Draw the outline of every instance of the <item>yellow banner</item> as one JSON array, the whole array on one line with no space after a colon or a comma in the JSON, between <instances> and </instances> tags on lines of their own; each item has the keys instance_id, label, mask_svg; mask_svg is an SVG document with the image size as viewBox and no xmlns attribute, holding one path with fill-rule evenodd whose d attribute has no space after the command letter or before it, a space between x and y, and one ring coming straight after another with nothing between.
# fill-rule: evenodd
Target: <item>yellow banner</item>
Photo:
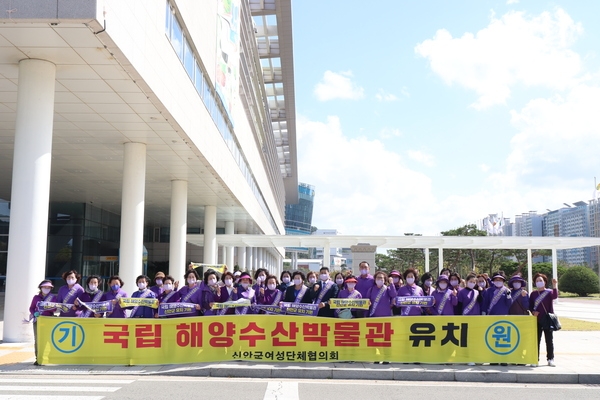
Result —
<instances>
[{"instance_id":1,"label":"yellow banner","mask_svg":"<svg viewBox=\"0 0 600 400\"><path fill-rule=\"evenodd\" d=\"M39 317L37 325L38 362L42 364L90 364L137 365L191 363L240 360L278 362L300 362L375 361L441 363L504 363L527 364L537 363L537 324L534 316L443 316L391 317L342 320L333 318L268 315L234 315L160 319L116 319Z\"/></svg>"},{"instance_id":2,"label":"yellow banner","mask_svg":"<svg viewBox=\"0 0 600 400\"><path fill-rule=\"evenodd\" d=\"M148 298L120 298L119 301L120 306L123 308L127 307L142 306L153 308L158 308L159 303L158 299Z\"/></svg>"},{"instance_id":3,"label":"yellow banner","mask_svg":"<svg viewBox=\"0 0 600 400\"><path fill-rule=\"evenodd\" d=\"M222 309L234 307L243 307L250 306L251 304L250 300L244 299L243 300L227 302L219 303L213 303L211 309L215 310L220 309Z\"/></svg>"},{"instance_id":4,"label":"yellow banner","mask_svg":"<svg viewBox=\"0 0 600 400\"><path fill-rule=\"evenodd\" d=\"M329 299L330 309L341 309L348 308L359 309L363 309L368 310L370 306L370 299L361 299L337 298L335 299Z\"/></svg>"}]
</instances>

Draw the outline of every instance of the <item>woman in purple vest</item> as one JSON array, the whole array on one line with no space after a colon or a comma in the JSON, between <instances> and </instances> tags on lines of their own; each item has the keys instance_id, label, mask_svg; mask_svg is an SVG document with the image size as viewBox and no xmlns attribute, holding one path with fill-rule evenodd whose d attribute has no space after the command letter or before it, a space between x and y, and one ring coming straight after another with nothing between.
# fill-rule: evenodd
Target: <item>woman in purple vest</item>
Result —
<instances>
[{"instance_id":1,"label":"woman in purple vest","mask_svg":"<svg viewBox=\"0 0 600 400\"><path fill-rule=\"evenodd\" d=\"M482 311L487 315L508 315L508 311L512 303L510 291L507 287L504 286L506 279L503 272L500 271L492 276L492 286L485 291L483 295L483 302Z\"/></svg>"},{"instance_id":2,"label":"woman in purple vest","mask_svg":"<svg viewBox=\"0 0 600 400\"><path fill-rule=\"evenodd\" d=\"M421 280L422 284L421 287L425 296L432 296L435 289L433 285L433 277L430 272L426 272L421 276Z\"/></svg>"},{"instance_id":3,"label":"woman in purple vest","mask_svg":"<svg viewBox=\"0 0 600 400\"><path fill-rule=\"evenodd\" d=\"M278 284L276 276L272 275L268 275L266 279L266 288L261 288L257 297L257 304L266 305L279 306L279 305L283 298L283 292L278 288ZM260 314L265 314L265 312L261 311Z\"/></svg>"},{"instance_id":4,"label":"woman in purple vest","mask_svg":"<svg viewBox=\"0 0 600 400\"><path fill-rule=\"evenodd\" d=\"M477 289L477 278L476 274L472 273L466 277L466 287L458 292L457 301L458 301L457 310L460 312L456 315L463 315L468 316L481 315L481 306L483 299L482 293Z\"/></svg>"},{"instance_id":5,"label":"woman in purple vest","mask_svg":"<svg viewBox=\"0 0 600 400\"><path fill-rule=\"evenodd\" d=\"M237 301L237 289L234 285L235 280L234 275L230 272L226 272L222 275L221 279L224 285L220 287L220 302ZM231 315L235 313L234 308L225 308L227 309L217 310L216 315Z\"/></svg>"},{"instance_id":6,"label":"woman in purple vest","mask_svg":"<svg viewBox=\"0 0 600 400\"><path fill-rule=\"evenodd\" d=\"M342 290L338 293L338 298L343 299L347 298L354 299L361 299L362 295L355 289L357 280L354 276L351 275L345 278L345 284L346 288ZM358 310L354 309L336 309L334 312L336 317L345 319L356 318Z\"/></svg>"},{"instance_id":7,"label":"woman in purple vest","mask_svg":"<svg viewBox=\"0 0 600 400\"><path fill-rule=\"evenodd\" d=\"M221 291L218 285L217 275L215 271L209 270L204 273L204 284L202 294L201 308L203 312L203 315L216 315L216 312L212 309L213 303L221 303L220 297Z\"/></svg>"},{"instance_id":8,"label":"woman in purple vest","mask_svg":"<svg viewBox=\"0 0 600 400\"><path fill-rule=\"evenodd\" d=\"M432 315L454 315L454 308L457 304L457 291L449 288L449 278L445 275L440 275L436 282L437 289L433 292L434 304L431 308Z\"/></svg>"},{"instance_id":9,"label":"woman in purple vest","mask_svg":"<svg viewBox=\"0 0 600 400\"><path fill-rule=\"evenodd\" d=\"M314 291L309 290L309 288L304 284L305 278L303 272L299 271L294 271L292 274L292 286L288 287L285 292L283 302L299 303L303 303L308 304L312 303Z\"/></svg>"},{"instance_id":10,"label":"woman in purple vest","mask_svg":"<svg viewBox=\"0 0 600 400\"><path fill-rule=\"evenodd\" d=\"M242 315L253 314L252 305L255 304L256 295L254 289L251 287L252 283L252 277L246 272L242 272L239 281L239 285L237 289L238 293L238 300L243 299L247 299L251 301L251 306L239 307L235 307L235 315Z\"/></svg>"},{"instance_id":11,"label":"woman in purple vest","mask_svg":"<svg viewBox=\"0 0 600 400\"><path fill-rule=\"evenodd\" d=\"M392 282L397 292L398 293L400 292L399 291L402 286L401 278L402 278L401 274L396 270L392 270L388 276L392 278ZM392 314L395 315L399 315L401 314L401 310L399 306L393 304L392 309ZM400 296L400 294L397 295Z\"/></svg>"},{"instance_id":12,"label":"woman in purple vest","mask_svg":"<svg viewBox=\"0 0 600 400\"><path fill-rule=\"evenodd\" d=\"M398 296L424 296L424 293L421 287L420 287L415 283L418 282L418 272L413 268L408 268L403 274L405 285L401 287L398 291ZM422 315L422 308L419 306L404 306L399 308L401 312L397 315L408 316L417 316Z\"/></svg>"},{"instance_id":13,"label":"woman in purple vest","mask_svg":"<svg viewBox=\"0 0 600 400\"><path fill-rule=\"evenodd\" d=\"M59 289L56 299L56 302L72 305L72 309L67 312L60 311L60 316L73 318L78 316L77 307L73 305L78 296L84 292L83 287L78 283L82 276L75 270L71 270L64 273L61 277L65 280L66 284Z\"/></svg>"},{"instance_id":14,"label":"woman in purple vest","mask_svg":"<svg viewBox=\"0 0 600 400\"><path fill-rule=\"evenodd\" d=\"M95 313L88 309L84 306L79 303L79 299L85 303L94 302L100 302L103 296L103 292L98 288L102 285L102 280L100 276L96 275L90 275L86 280L85 292L79 295L78 299L75 300L74 304L78 306L78 308L80 315L78 316L85 318L89 318L93 317L98 318L103 317L103 313Z\"/></svg>"},{"instance_id":15,"label":"woman in purple vest","mask_svg":"<svg viewBox=\"0 0 600 400\"><path fill-rule=\"evenodd\" d=\"M35 360L34 365L39 365L37 358L37 317L41 315L42 316L54 316L54 312L49 310L50 311L45 311L39 312L37 308L37 303L46 301L47 302L53 302L56 296L51 293L53 286L51 280L44 280L38 285L39 293L33 296L32 301L29 308L30 318L33 322L34 338L34 345L36 361Z\"/></svg>"},{"instance_id":16,"label":"woman in purple vest","mask_svg":"<svg viewBox=\"0 0 600 400\"><path fill-rule=\"evenodd\" d=\"M151 282L149 277L145 275L141 275L136 278L136 282L138 290L132 294L132 298L156 299L156 294L148 288ZM154 318L155 309L150 307L144 306L134 306L126 308L132 310L129 318Z\"/></svg>"},{"instance_id":17,"label":"woman in purple vest","mask_svg":"<svg viewBox=\"0 0 600 400\"><path fill-rule=\"evenodd\" d=\"M165 275L162 271L158 271L155 275L154 280L154 285L150 287L150 291L151 290L156 294L157 298L161 295L164 289L163 284L164 286L164 281Z\"/></svg>"},{"instance_id":18,"label":"woman in purple vest","mask_svg":"<svg viewBox=\"0 0 600 400\"><path fill-rule=\"evenodd\" d=\"M254 275L255 283L252 288L254 290L255 296L254 302L256 303L257 301L257 297L260 292L260 289L266 287L266 280L268 273L268 271L264 268L261 268L257 269Z\"/></svg>"},{"instance_id":19,"label":"woman in purple vest","mask_svg":"<svg viewBox=\"0 0 600 400\"><path fill-rule=\"evenodd\" d=\"M168 275L163 278L162 290L163 288L162 293L158 296L159 304L168 303L175 303L180 302L181 294L175 289L174 278ZM158 311L155 312L155 317L158 317ZM166 316L166 318L171 318L175 316Z\"/></svg>"},{"instance_id":20,"label":"woman in purple vest","mask_svg":"<svg viewBox=\"0 0 600 400\"><path fill-rule=\"evenodd\" d=\"M112 312L106 312L106 318L125 318L125 311L120 307L119 300L121 298L127 298L128 294L122 289L124 283L117 274L110 277L108 282L110 290L105 293L100 301L111 301L113 306Z\"/></svg>"},{"instance_id":21,"label":"woman in purple vest","mask_svg":"<svg viewBox=\"0 0 600 400\"><path fill-rule=\"evenodd\" d=\"M394 304L397 293L393 283L392 279L387 277L386 273L382 271L378 271L373 278L375 283L367 292L366 298L370 298L371 305L367 317L379 317L392 316L391 308ZM387 281L388 285L385 284Z\"/></svg>"},{"instance_id":22,"label":"woman in purple vest","mask_svg":"<svg viewBox=\"0 0 600 400\"><path fill-rule=\"evenodd\" d=\"M553 290L546 289L548 282L547 276L538 272L534 277L536 289L530 295L530 309L537 318L538 336L538 362L539 360L539 348L541 341L542 331L544 334L546 346L547 361L549 366L555 367L554 355L553 332L545 323L547 313L554 313L553 306L553 300L558 298L557 280L553 278L552 283Z\"/></svg>"},{"instance_id":23,"label":"woman in purple vest","mask_svg":"<svg viewBox=\"0 0 600 400\"><path fill-rule=\"evenodd\" d=\"M512 304L509 310L509 315L529 315L529 298L528 293L525 289L526 283L518 272L509 279L508 286L511 290Z\"/></svg>"},{"instance_id":24,"label":"woman in purple vest","mask_svg":"<svg viewBox=\"0 0 600 400\"><path fill-rule=\"evenodd\" d=\"M199 281L199 277L198 272L194 269L189 269L184 276L184 278L186 285L182 287L177 291L180 293L180 302L185 303L192 303L196 305L196 311L178 315L178 317L192 317L201 315L202 289L204 285L202 281Z\"/></svg>"}]
</instances>

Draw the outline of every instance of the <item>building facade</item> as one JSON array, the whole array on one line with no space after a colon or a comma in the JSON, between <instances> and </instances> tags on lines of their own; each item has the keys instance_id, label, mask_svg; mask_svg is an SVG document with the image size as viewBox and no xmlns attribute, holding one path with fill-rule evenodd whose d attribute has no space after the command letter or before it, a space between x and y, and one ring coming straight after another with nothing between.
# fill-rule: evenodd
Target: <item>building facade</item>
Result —
<instances>
[{"instance_id":1,"label":"building facade","mask_svg":"<svg viewBox=\"0 0 600 400\"><path fill-rule=\"evenodd\" d=\"M285 204L298 202L291 5L290 0L214 0L89 0L77 2L22 0L0 18L0 165L5 173L0 176L0 273L6 276L6 304L22 304L5 310L4 341L27 341L32 329L21 324L26 307L43 277L51 277L61 284L60 274L71 269L105 277L118 272L131 293L138 275L162 270L180 278L189 262L238 264L249 269L265 267L275 273L281 266L284 249L218 247L218 233L284 234ZM204 234L203 247L187 243L186 234Z\"/></svg>"}]
</instances>

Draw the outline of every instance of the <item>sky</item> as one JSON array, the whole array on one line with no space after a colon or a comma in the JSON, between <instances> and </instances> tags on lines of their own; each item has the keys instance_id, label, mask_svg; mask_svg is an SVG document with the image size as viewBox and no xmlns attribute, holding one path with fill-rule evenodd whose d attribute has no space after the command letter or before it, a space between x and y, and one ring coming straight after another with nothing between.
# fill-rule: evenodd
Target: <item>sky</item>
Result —
<instances>
[{"instance_id":1,"label":"sky","mask_svg":"<svg viewBox=\"0 0 600 400\"><path fill-rule=\"evenodd\" d=\"M423 1L292 0L299 181L316 186L312 225L322 229L335 229L346 235L401 235L408 233L431 235L481 220L491 213L513 220L515 215L532 211L541 213L594 198L594 177L600 181L600 1L471 0Z\"/></svg>"}]
</instances>

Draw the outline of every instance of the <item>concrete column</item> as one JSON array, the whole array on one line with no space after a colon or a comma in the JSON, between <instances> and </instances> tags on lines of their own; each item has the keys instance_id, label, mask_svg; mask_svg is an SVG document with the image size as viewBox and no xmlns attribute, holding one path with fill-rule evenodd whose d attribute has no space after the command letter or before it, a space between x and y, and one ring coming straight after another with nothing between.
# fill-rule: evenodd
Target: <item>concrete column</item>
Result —
<instances>
[{"instance_id":1,"label":"concrete column","mask_svg":"<svg viewBox=\"0 0 600 400\"><path fill-rule=\"evenodd\" d=\"M253 259L253 249L250 247L246 247L246 256L245 271L250 271L248 270L252 269Z\"/></svg>"},{"instance_id":2,"label":"concrete column","mask_svg":"<svg viewBox=\"0 0 600 400\"><path fill-rule=\"evenodd\" d=\"M324 243L323 252L323 261L322 266L325 267L330 268L331 263L330 256L330 247L329 243Z\"/></svg>"},{"instance_id":3,"label":"concrete column","mask_svg":"<svg viewBox=\"0 0 600 400\"><path fill-rule=\"evenodd\" d=\"M225 263L230 271L233 271L234 263L234 257L235 247L231 246L228 246L224 248L225 256ZM225 224L225 234L233 234L235 233L234 226L234 221L226 221Z\"/></svg>"},{"instance_id":4,"label":"concrete column","mask_svg":"<svg viewBox=\"0 0 600 400\"><path fill-rule=\"evenodd\" d=\"M553 248L552 251L552 275L553 275L551 279L553 278L558 280L557 269L557 252L556 248ZM559 302L558 298L553 302L557 303Z\"/></svg>"},{"instance_id":5,"label":"concrete column","mask_svg":"<svg viewBox=\"0 0 600 400\"><path fill-rule=\"evenodd\" d=\"M533 286L532 277L532 253L531 249L527 249L527 255L528 271L527 269L528 292L531 293L532 291Z\"/></svg>"},{"instance_id":6,"label":"concrete column","mask_svg":"<svg viewBox=\"0 0 600 400\"><path fill-rule=\"evenodd\" d=\"M241 271L244 271L246 267L246 261L247 255L245 246L241 246L243 247L237 247L236 250L236 261L238 266ZM245 230L238 230L237 234L243 235L246 233ZM231 270L233 271L233 267Z\"/></svg>"},{"instance_id":7,"label":"concrete column","mask_svg":"<svg viewBox=\"0 0 600 400\"><path fill-rule=\"evenodd\" d=\"M256 265L256 269L263 268L264 268L264 253L263 248L256 248L257 250L257 255L256 260L257 258Z\"/></svg>"},{"instance_id":8,"label":"concrete column","mask_svg":"<svg viewBox=\"0 0 600 400\"><path fill-rule=\"evenodd\" d=\"M429 272L430 270L430 253L429 248L425 248L424 250L425 254L425 272Z\"/></svg>"},{"instance_id":9,"label":"concrete column","mask_svg":"<svg viewBox=\"0 0 600 400\"><path fill-rule=\"evenodd\" d=\"M119 275L125 284L125 291L130 294L137 290L135 281L137 276L143 273L143 242L145 195L146 149L146 144L129 142L124 144L124 160L122 190L119 271Z\"/></svg>"},{"instance_id":10,"label":"concrete column","mask_svg":"<svg viewBox=\"0 0 600 400\"><path fill-rule=\"evenodd\" d=\"M217 264L217 241L216 236L217 214L217 206L205 206L204 223L204 258L203 262L206 264Z\"/></svg>"},{"instance_id":11,"label":"concrete column","mask_svg":"<svg viewBox=\"0 0 600 400\"><path fill-rule=\"evenodd\" d=\"M439 252L438 269L438 277L441 272L443 268L444 264L443 263L443 248L439 248Z\"/></svg>"},{"instance_id":12,"label":"concrete column","mask_svg":"<svg viewBox=\"0 0 600 400\"><path fill-rule=\"evenodd\" d=\"M3 336L3 342L28 342L33 340L33 333L31 325L22 323L23 318L28 318L29 314L27 308L32 298L37 292L37 285L45 278L47 244L49 197L50 187L54 101L56 66L48 61L32 59L26 59L19 62L19 69L12 178L10 224L7 267Z\"/></svg>"},{"instance_id":13,"label":"concrete column","mask_svg":"<svg viewBox=\"0 0 600 400\"><path fill-rule=\"evenodd\" d=\"M184 180L173 180L171 183L171 202L170 225L169 263L169 274L174 277L182 277L187 269L186 260L187 212L187 203L188 183Z\"/></svg>"}]
</instances>

